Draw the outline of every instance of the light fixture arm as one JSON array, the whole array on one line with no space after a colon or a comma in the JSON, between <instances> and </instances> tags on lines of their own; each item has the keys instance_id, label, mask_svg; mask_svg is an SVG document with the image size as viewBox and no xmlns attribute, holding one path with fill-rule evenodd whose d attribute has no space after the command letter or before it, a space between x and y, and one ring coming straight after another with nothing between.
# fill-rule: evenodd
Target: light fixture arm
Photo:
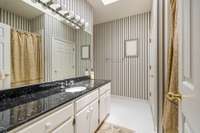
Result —
<instances>
[{"instance_id":1,"label":"light fixture arm","mask_svg":"<svg viewBox=\"0 0 200 133\"><path fill-rule=\"evenodd\" d=\"M37 0L37 2L48 8L50 10L57 14L63 18L68 21L73 25L75 25L75 27L84 28L85 25L78 22L81 22L79 21L75 22L74 19L75 21L75 16L74 15L70 18L66 17L69 16L70 13L68 12L65 14L64 15L58 12L62 10L62 9L61 5L59 8L55 9L52 8L51 5L54 4L54 0L51 0L46 3L42 2L42 0Z\"/></svg>"}]
</instances>

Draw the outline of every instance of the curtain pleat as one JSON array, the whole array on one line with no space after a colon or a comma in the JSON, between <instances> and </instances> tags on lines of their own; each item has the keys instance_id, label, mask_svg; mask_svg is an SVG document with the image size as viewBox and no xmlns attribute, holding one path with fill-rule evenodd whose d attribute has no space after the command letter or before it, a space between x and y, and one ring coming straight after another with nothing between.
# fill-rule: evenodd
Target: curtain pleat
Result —
<instances>
[{"instance_id":1,"label":"curtain pleat","mask_svg":"<svg viewBox=\"0 0 200 133\"><path fill-rule=\"evenodd\" d=\"M34 84L39 83L43 81L44 73L43 75L42 47L41 36L38 35L33 33L16 31L17 30L12 30L11 33L11 74L12 72L11 79L11 83L12 87L16 87L24 85Z\"/></svg>"},{"instance_id":2,"label":"curtain pleat","mask_svg":"<svg viewBox=\"0 0 200 133\"><path fill-rule=\"evenodd\" d=\"M179 94L178 87L178 38L177 19L177 0L170 0L170 26L169 24L170 30L170 37L168 51L168 64L167 68L168 70L167 77L168 75L167 81L167 85L165 89L164 111L163 118L163 125L164 133L178 133L178 109L179 101L174 96Z\"/></svg>"}]
</instances>

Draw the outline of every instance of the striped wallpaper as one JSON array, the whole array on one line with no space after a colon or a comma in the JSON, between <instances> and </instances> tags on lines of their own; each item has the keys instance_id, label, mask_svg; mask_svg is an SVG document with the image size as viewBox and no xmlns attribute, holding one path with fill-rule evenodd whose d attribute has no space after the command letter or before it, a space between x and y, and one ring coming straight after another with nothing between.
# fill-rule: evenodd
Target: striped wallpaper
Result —
<instances>
[{"instance_id":1,"label":"striped wallpaper","mask_svg":"<svg viewBox=\"0 0 200 133\"><path fill-rule=\"evenodd\" d=\"M0 22L6 24L7 24L16 29L26 31L31 31L31 20L21 16L17 15L14 13L1 8L0 9Z\"/></svg>"},{"instance_id":2,"label":"striped wallpaper","mask_svg":"<svg viewBox=\"0 0 200 133\"><path fill-rule=\"evenodd\" d=\"M36 32L41 33L42 30L44 30L44 15L41 15L36 17L32 19L31 20L31 32Z\"/></svg>"},{"instance_id":3,"label":"striped wallpaper","mask_svg":"<svg viewBox=\"0 0 200 133\"><path fill-rule=\"evenodd\" d=\"M148 64L148 47L149 29L150 13L144 13L120 19L105 23L99 24L94 26L94 62L95 78L100 79L112 79L112 94L115 95L124 96L134 98L144 99L148 99L148 69L147 70ZM138 39L138 57L125 57L124 50L124 40Z\"/></svg>"}]
</instances>

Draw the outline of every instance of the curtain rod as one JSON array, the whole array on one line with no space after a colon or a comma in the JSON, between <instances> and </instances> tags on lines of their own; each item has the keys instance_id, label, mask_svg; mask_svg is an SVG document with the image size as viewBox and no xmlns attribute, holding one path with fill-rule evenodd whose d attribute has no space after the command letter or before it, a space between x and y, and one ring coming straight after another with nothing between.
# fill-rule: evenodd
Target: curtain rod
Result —
<instances>
[{"instance_id":1,"label":"curtain rod","mask_svg":"<svg viewBox=\"0 0 200 133\"><path fill-rule=\"evenodd\" d=\"M18 32L26 33L30 34L34 34L38 36L41 36L41 34L39 33L26 31L20 29L16 29L12 27L11 26L11 30L14 30Z\"/></svg>"}]
</instances>

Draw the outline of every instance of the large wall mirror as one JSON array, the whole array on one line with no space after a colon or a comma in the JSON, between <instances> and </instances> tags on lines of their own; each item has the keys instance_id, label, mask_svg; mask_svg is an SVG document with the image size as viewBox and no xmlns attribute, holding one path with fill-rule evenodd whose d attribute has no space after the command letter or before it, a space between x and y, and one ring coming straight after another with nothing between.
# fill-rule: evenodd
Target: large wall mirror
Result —
<instances>
[{"instance_id":1,"label":"large wall mirror","mask_svg":"<svg viewBox=\"0 0 200 133\"><path fill-rule=\"evenodd\" d=\"M72 25L68 22L64 21L60 21L56 16L50 15L40 10L29 5L22 0L0 0L0 90L19 87L34 84L53 81L66 79L68 78L84 76L84 72L91 69L91 59L83 60L81 57L81 48L86 45L91 46L92 44L92 35L87 31L83 28ZM93 54L89 53L90 57Z\"/></svg>"}]
</instances>

